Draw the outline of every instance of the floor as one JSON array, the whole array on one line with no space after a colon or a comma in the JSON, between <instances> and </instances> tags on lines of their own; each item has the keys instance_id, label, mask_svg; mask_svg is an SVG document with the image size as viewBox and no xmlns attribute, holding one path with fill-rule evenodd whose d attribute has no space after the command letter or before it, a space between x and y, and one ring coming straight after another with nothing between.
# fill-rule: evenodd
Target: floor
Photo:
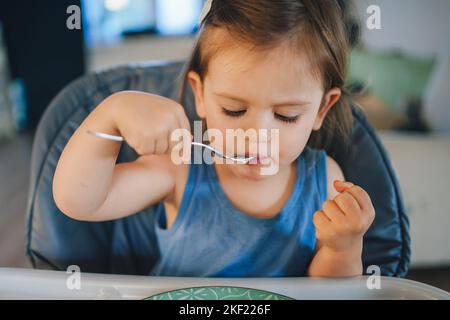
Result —
<instances>
[{"instance_id":1,"label":"floor","mask_svg":"<svg viewBox=\"0 0 450 320\"><path fill-rule=\"evenodd\" d=\"M33 133L22 133L10 141L0 140L0 267L22 267L27 268L31 267L25 256L24 247L24 229L26 202L28 190L29 169L32 143L33 137ZM450 292L450 266L447 267L433 268L412 269L406 278L429 284Z\"/></svg>"}]
</instances>

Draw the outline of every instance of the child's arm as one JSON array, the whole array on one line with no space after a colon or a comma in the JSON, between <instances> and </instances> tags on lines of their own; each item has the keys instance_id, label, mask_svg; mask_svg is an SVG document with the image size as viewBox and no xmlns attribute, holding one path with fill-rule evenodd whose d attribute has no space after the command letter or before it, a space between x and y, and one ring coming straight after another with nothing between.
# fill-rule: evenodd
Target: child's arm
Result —
<instances>
[{"instance_id":1,"label":"child's arm","mask_svg":"<svg viewBox=\"0 0 450 320\"><path fill-rule=\"evenodd\" d=\"M323 205L322 210L315 213L313 221L316 228L317 250L308 270L308 275L318 277L345 277L361 275L363 274L361 255L362 257L363 236L373 221L375 216L375 212L369 196L363 189L348 182L340 182L344 180L342 172L337 164L330 158L328 158L327 165L328 180L331 181L328 191L329 199Z\"/></svg>"},{"instance_id":2,"label":"child's arm","mask_svg":"<svg viewBox=\"0 0 450 320\"><path fill-rule=\"evenodd\" d=\"M69 140L60 157L53 180L53 194L55 202L59 209L73 219L91 221L100 221L116 219L135 213L162 200L172 192L174 187L174 166L168 154L173 145L170 139L170 132L176 128L185 128L189 130L189 123L182 107L175 102L165 98L140 92L121 92L108 97L87 117ZM140 156L136 161L115 165L121 143L103 139L88 134L87 130L96 131L123 136L127 142Z\"/></svg>"}]
</instances>

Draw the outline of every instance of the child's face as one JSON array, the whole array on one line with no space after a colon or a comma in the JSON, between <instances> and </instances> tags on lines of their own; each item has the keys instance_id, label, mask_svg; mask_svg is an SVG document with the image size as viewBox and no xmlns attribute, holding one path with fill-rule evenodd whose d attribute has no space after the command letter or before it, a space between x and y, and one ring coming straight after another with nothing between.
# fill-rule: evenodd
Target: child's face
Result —
<instances>
[{"instance_id":1,"label":"child's face","mask_svg":"<svg viewBox=\"0 0 450 320\"><path fill-rule=\"evenodd\" d=\"M249 50L240 46L235 46L215 54L210 61L207 74L202 82L196 73L191 72L188 76L193 89L196 101L196 109L199 116L206 119L207 129L214 128L220 130L225 138L225 129L256 129L267 129L269 133L269 139L264 139L268 145L276 141L270 141L270 129L279 129L279 157L270 157L270 161L276 161L280 169L293 163L303 150L312 131L320 129L323 120L327 112L340 96L340 90L336 88L324 93L323 87L319 79L310 72L307 58L293 53L285 47L279 47L265 53ZM261 179L265 178L260 173L260 165L227 165L238 176L251 179ZM235 150L231 153L243 155L248 152L251 144L256 145L258 141L252 141L249 137L247 141L245 150L236 150L236 146L232 149L233 141L224 141L225 150Z\"/></svg>"}]
</instances>

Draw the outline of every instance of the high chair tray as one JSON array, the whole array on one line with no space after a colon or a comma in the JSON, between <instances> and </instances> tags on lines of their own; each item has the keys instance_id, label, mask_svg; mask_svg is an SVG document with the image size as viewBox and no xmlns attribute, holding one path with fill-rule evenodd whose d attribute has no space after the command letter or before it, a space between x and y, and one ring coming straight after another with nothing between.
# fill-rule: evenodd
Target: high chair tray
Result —
<instances>
[{"instance_id":1,"label":"high chair tray","mask_svg":"<svg viewBox=\"0 0 450 320\"><path fill-rule=\"evenodd\" d=\"M381 277L379 283L379 289L373 287L376 282L370 280L368 276L340 279L308 278L198 278L176 277L159 277L82 273L78 279L72 278L73 274L60 271L8 268L0 268L0 299L184 299L188 298L225 299L296 299L300 300L315 299L450 299L450 293L425 284L400 278ZM79 283L81 288L76 289Z\"/></svg>"}]
</instances>

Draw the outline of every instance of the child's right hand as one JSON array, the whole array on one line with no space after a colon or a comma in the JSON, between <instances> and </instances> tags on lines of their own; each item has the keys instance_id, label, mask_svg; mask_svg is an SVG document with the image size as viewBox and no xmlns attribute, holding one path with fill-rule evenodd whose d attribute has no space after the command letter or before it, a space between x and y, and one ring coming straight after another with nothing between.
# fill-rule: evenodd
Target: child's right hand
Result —
<instances>
[{"instance_id":1,"label":"child's right hand","mask_svg":"<svg viewBox=\"0 0 450 320\"><path fill-rule=\"evenodd\" d=\"M179 141L172 141L171 136L172 132L177 129L186 129L190 134L190 124L183 107L176 102L168 98L142 92L132 91L126 91L115 94L115 100L113 104L113 117L116 127L120 134L131 147L140 155L168 154ZM189 139L183 139L183 150L190 153L190 146L192 139L192 135L189 135ZM190 154L184 154L187 158Z\"/></svg>"},{"instance_id":2,"label":"child's right hand","mask_svg":"<svg viewBox=\"0 0 450 320\"><path fill-rule=\"evenodd\" d=\"M53 196L56 204L60 210L73 219L88 221L101 221L117 219L140 211L156 203L172 199L177 173L184 168L176 165L172 158L165 155L172 150L171 157L175 150L175 144L183 146L183 156L190 156L192 136L188 119L182 106L170 99L142 92L125 91L111 95L100 103L83 121L69 140L60 156L53 180ZM120 149L120 144L116 142L97 138L87 134L87 130L121 135L140 156L134 161L120 163L116 162ZM182 144L170 141L172 131L181 128L184 132Z\"/></svg>"}]
</instances>

